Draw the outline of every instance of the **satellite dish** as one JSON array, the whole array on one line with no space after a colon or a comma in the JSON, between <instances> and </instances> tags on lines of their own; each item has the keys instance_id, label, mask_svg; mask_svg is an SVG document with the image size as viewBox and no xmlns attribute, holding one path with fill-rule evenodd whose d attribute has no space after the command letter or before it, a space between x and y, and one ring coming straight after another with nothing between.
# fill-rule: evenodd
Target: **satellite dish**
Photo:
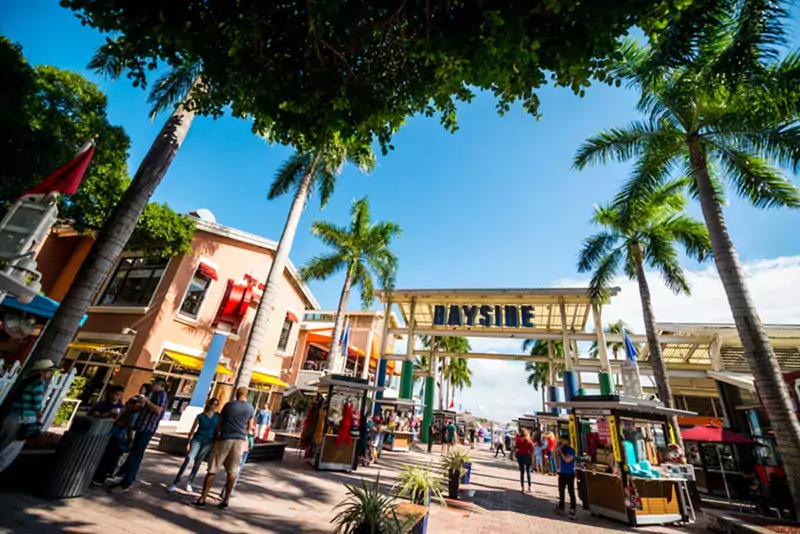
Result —
<instances>
[{"instance_id":1,"label":"satellite dish","mask_svg":"<svg viewBox=\"0 0 800 534\"><path fill-rule=\"evenodd\" d=\"M217 222L215 217L213 213L209 210L204 208L201 208L188 213L192 216L207 222L213 223Z\"/></svg>"},{"instance_id":2,"label":"satellite dish","mask_svg":"<svg viewBox=\"0 0 800 534\"><path fill-rule=\"evenodd\" d=\"M16 314L6 314L3 323L3 328L9 336L15 339L22 339L32 334L35 328L36 321L34 317L29 316L25 314L20 315Z\"/></svg>"}]
</instances>

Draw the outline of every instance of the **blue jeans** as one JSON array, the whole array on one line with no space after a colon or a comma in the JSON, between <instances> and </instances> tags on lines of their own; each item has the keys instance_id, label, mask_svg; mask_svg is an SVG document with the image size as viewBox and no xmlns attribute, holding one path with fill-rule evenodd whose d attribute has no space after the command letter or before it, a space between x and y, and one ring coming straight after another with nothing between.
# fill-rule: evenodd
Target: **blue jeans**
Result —
<instances>
[{"instance_id":1,"label":"blue jeans","mask_svg":"<svg viewBox=\"0 0 800 534\"><path fill-rule=\"evenodd\" d=\"M204 440L192 439L189 450L172 484L177 485L184 474L190 462L194 461L187 483L191 485L194 481L200 467L210 452L213 445L213 440Z\"/></svg>"},{"instance_id":2,"label":"blue jeans","mask_svg":"<svg viewBox=\"0 0 800 534\"><path fill-rule=\"evenodd\" d=\"M126 466L125 473L120 485L126 488L132 485L135 480L139 470L148 445L155 433L154 431L146 430L141 430L136 432Z\"/></svg>"},{"instance_id":3,"label":"blue jeans","mask_svg":"<svg viewBox=\"0 0 800 534\"><path fill-rule=\"evenodd\" d=\"M555 474L557 470L555 451L552 451L549 457L550 469L550 473Z\"/></svg>"},{"instance_id":4,"label":"blue jeans","mask_svg":"<svg viewBox=\"0 0 800 534\"><path fill-rule=\"evenodd\" d=\"M98 483L103 483L108 478L112 476L120 459L127 448L127 439L111 435L110 438L94 476L93 480Z\"/></svg>"},{"instance_id":5,"label":"blue jeans","mask_svg":"<svg viewBox=\"0 0 800 534\"><path fill-rule=\"evenodd\" d=\"M526 471L527 473L528 486L531 486L531 475L532 455L528 454L517 454L517 457L520 474L520 481L522 486L524 486L524 475Z\"/></svg>"}]
</instances>

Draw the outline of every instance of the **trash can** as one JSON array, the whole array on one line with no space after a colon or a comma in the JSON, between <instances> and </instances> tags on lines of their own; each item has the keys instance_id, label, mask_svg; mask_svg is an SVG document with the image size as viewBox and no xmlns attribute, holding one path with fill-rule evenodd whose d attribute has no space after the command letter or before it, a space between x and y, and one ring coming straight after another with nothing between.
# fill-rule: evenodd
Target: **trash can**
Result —
<instances>
[{"instance_id":1,"label":"trash can","mask_svg":"<svg viewBox=\"0 0 800 534\"><path fill-rule=\"evenodd\" d=\"M98 466L109 439L109 433L113 425L113 419L106 419L81 416L74 418L70 429L66 432L57 446L49 476L45 478L45 483L40 486L40 494L44 497L57 499L78 497L82 495L90 483Z\"/></svg>"}]
</instances>

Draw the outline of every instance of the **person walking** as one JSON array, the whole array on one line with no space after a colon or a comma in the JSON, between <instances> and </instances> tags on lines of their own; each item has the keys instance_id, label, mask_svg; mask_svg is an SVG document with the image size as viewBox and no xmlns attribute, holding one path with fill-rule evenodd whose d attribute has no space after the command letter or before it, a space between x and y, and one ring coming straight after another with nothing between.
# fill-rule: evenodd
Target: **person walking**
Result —
<instances>
[{"instance_id":1,"label":"person walking","mask_svg":"<svg viewBox=\"0 0 800 534\"><path fill-rule=\"evenodd\" d=\"M554 451L559 455L558 484L559 502L556 509L558 513L564 513L565 495L565 490L568 490L570 499L570 510L569 515L570 519L574 520L576 516L576 503L574 483L575 477L575 450L570 446L568 437L562 437L560 446Z\"/></svg>"},{"instance_id":2,"label":"person walking","mask_svg":"<svg viewBox=\"0 0 800 534\"><path fill-rule=\"evenodd\" d=\"M190 462L194 462L187 482L186 489L190 494L193 490L192 485L201 466L212 449L215 435L217 429L219 416L217 412L219 402L216 398L212 398L207 401L203 411L196 416L187 439L187 454L172 484L167 488L167 492L174 493Z\"/></svg>"},{"instance_id":3,"label":"person walking","mask_svg":"<svg viewBox=\"0 0 800 534\"><path fill-rule=\"evenodd\" d=\"M505 450L509 451L509 456L512 461L514 460L512 445L512 440L510 432L507 428L503 433L503 442ZM505 453L504 456L505 458Z\"/></svg>"},{"instance_id":4,"label":"person walking","mask_svg":"<svg viewBox=\"0 0 800 534\"><path fill-rule=\"evenodd\" d=\"M231 492L231 497L235 493L235 489L240 477L242 471L250 452L255 445L255 439L252 434L248 434L242 456L239 465ZM220 494L220 500L225 501L227 493L227 486L224 486Z\"/></svg>"},{"instance_id":5,"label":"person walking","mask_svg":"<svg viewBox=\"0 0 800 534\"><path fill-rule=\"evenodd\" d=\"M232 491L235 484L241 460L246 446L248 434L252 433L254 425L254 410L252 405L246 401L248 389L240 386L236 391L235 400L226 403L221 412L218 421L218 439L215 443L211 455L211 459L200 497L193 504L198 507L204 508L215 477L221 466L227 473L225 499L218 505L221 510L229 507Z\"/></svg>"},{"instance_id":6,"label":"person walking","mask_svg":"<svg viewBox=\"0 0 800 534\"><path fill-rule=\"evenodd\" d=\"M105 484L114 474L124 454L126 454L133 439L132 425L143 405L141 397L137 395L128 400L123 407L122 412L115 421L109 433L109 439L91 483L91 487L99 487ZM112 388L119 388L120 392L124 392L124 386L112 386Z\"/></svg>"},{"instance_id":7,"label":"person walking","mask_svg":"<svg viewBox=\"0 0 800 534\"><path fill-rule=\"evenodd\" d=\"M125 493L129 491L137 476L149 443L156 432L168 402L168 397L165 389L166 381L162 378L157 378L153 384L150 399L140 396L141 408L133 424L135 435L125 467L122 480L108 489L113 493Z\"/></svg>"},{"instance_id":8,"label":"person walking","mask_svg":"<svg viewBox=\"0 0 800 534\"><path fill-rule=\"evenodd\" d=\"M534 471L538 473L544 473L543 458L543 449L541 440L541 436L537 436L534 442Z\"/></svg>"},{"instance_id":9,"label":"person walking","mask_svg":"<svg viewBox=\"0 0 800 534\"><path fill-rule=\"evenodd\" d=\"M262 441L268 441L272 414L271 410L264 403L261 408L257 412L255 418L255 423L257 427L257 431L255 437L255 439Z\"/></svg>"},{"instance_id":10,"label":"person walking","mask_svg":"<svg viewBox=\"0 0 800 534\"><path fill-rule=\"evenodd\" d=\"M470 448L475 449L476 430L473 426L469 430L469 436Z\"/></svg>"},{"instance_id":11,"label":"person walking","mask_svg":"<svg viewBox=\"0 0 800 534\"><path fill-rule=\"evenodd\" d=\"M528 492L532 492L531 475L531 471L533 451L534 446L527 429L523 429L516 439L515 445L516 455L519 467L521 488L522 492L525 493L524 477L527 472Z\"/></svg>"},{"instance_id":12,"label":"person walking","mask_svg":"<svg viewBox=\"0 0 800 534\"><path fill-rule=\"evenodd\" d=\"M552 432L548 432L547 437L547 449L549 461L549 472L550 476L556 476L557 472L557 456L555 451L557 444L555 436Z\"/></svg>"},{"instance_id":13,"label":"person walking","mask_svg":"<svg viewBox=\"0 0 800 534\"><path fill-rule=\"evenodd\" d=\"M456 440L456 433L457 429L453 421L448 421L446 428L446 434L447 439L446 444L446 448L447 454L451 452Z\"/></svg>"},{"instance_id":14,"label":"person walking","mask_svg":"<svg viewBox=\"0 0 800 534\"><path fill-rule=\"evenodd\" d=\"M493 431L493 437L495 452L495 458L497 458L499 453L502 453L504 458L506 457L501 432L498 428Z\"/></svg>"},{"instance_id":15,"label":"person walking","mask_svg":"<svg viewBox=\"0 0 800 534\"><path fill-rule=\"evenodd\" d=\"M10 411L3 417L0 429L0 454L10 445L16 441L26 440L41 433L41 421L43 413L45 384L52 376L56 367L52 361L47 359L37 361L33 364L28 374L19 382L11 393Z\"/></svg>"}]
</instances>

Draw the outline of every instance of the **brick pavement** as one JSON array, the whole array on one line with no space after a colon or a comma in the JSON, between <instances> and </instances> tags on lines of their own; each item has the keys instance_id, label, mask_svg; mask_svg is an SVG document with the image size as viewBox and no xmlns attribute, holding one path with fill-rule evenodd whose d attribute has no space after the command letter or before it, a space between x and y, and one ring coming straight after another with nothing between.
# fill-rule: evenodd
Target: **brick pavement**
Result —
<instances>
[{"instance_id":1,"label":"brick pavement","mask_svg":"<svg viewBox=\"0 0 800 534\"><path fill-rule=\"evenodd\" d=\"M177 470L181 459L153 451L148 452L139 480L129 494L111 495L101 490L89 490L83 498L52 502L17 493L0 494L0 532L29 533L69 532L73 533L118 533L231 532L322 533L332 531L333 507L345 497L344 483L358 483L362 477L373 480L380 470L382 486L388 491L401 465L410 462L425 465L430 461L438 461L438 454L385 452L380 465L360 469L355 473L317 473L291 449L287 449L285 460L279 463L248 464L243 473L230 509L222 512L210 504L207 510L196 510L189 505L195 496L181 491L171 495L164 490ZM466 488L463 500L447 507L433 506L428 531L432 534L519 532L543 531L552 534L563 532L575 534L630 530L624 525L594 517L581 511L576 522L553 513L556 491L554 478L535 475L533 495L519 492L516 465L507 460L494 459L488 451L478 449L473 454L472 484ZM655 534L677 532L686 528L649 527L636 530ZM218 476L213 493L219 492L224 476Z\"/></svg>"}]
</instances>

